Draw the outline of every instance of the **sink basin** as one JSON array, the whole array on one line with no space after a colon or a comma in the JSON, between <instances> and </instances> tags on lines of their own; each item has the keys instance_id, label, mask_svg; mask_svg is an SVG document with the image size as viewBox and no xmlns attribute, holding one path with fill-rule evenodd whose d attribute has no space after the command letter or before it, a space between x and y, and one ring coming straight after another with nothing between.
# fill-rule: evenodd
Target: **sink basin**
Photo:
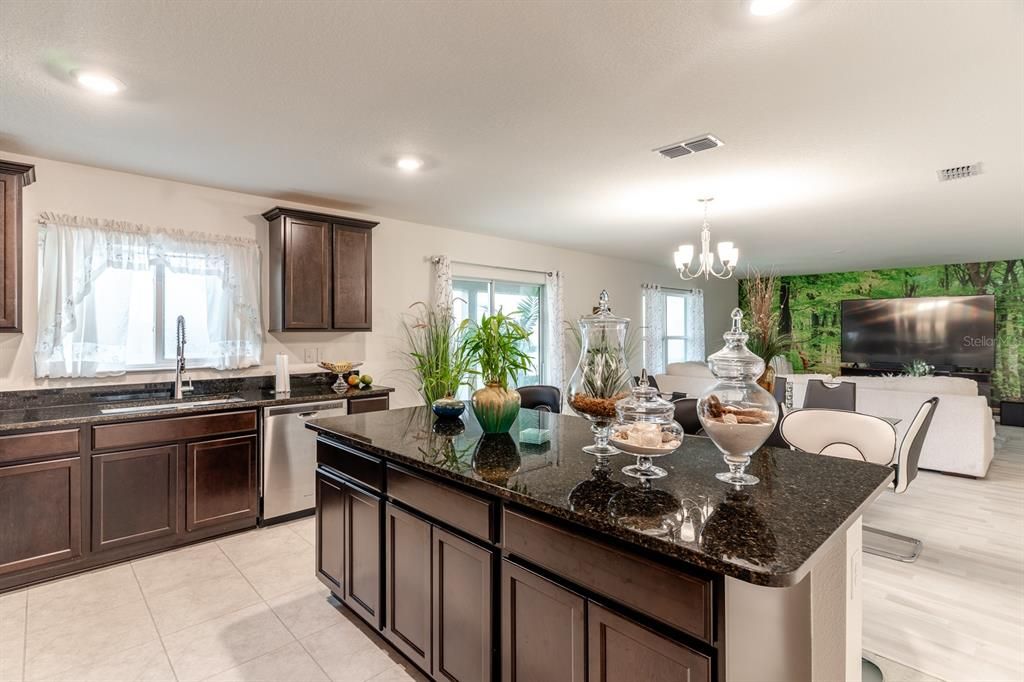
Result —
<instances>
[{"instance_id":1,"label":"sink basin","mask_svg":"<svg viewBox=\"0 0 1024 682\"><path fill-rule=\"evenodd\" d=\"M245 400L240 397L223 397L221 398L215 398L194 400L185 402L112 408L105 408L100 410L102 414L119 414L160 411L171 411L196 407L233 403Z\"/></svg>"}]
</instances>

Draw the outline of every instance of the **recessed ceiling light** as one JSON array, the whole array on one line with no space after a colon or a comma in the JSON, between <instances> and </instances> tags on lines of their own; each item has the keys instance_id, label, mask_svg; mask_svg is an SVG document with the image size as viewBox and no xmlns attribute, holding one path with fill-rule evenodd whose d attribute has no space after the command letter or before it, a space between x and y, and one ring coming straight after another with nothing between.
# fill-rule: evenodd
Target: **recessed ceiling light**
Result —
<instances>
[{"instance_id":1,"label":"recessed ceiling light","mask_svg":"<svg viewBox=\"0 0 1024 682\"><path fill-rule=\"evenodd\" d=\"M414 172L420 169L424 164L423 160L416 157L406 156L398 159L396 163L398 169L408 172Z\"/></svg>"},{"instance_id":2,"label":"recessed ceiling light","mask_svg":"<svg viewBox=\"0 0 1024 682\"><path fill-rule=\"evenodd\" d=\"M95 93L106 95L111 95L116 94L124 90L126 86L123 82L109 75L94 71L76 71L72 71L72 75L80 86Z\"/></svg>"},{"instance_id":3,"label":"recessed ceiling light","mask_svg":"<svg viewBox=\"0 0 1024 682\"><path fill-rule=\"evenodd\" d=\"M793 4L793 0L751 0L750 7L750 12L756 16L767 16L776 14L784 10Z\"/></svg>"}]
</instances>

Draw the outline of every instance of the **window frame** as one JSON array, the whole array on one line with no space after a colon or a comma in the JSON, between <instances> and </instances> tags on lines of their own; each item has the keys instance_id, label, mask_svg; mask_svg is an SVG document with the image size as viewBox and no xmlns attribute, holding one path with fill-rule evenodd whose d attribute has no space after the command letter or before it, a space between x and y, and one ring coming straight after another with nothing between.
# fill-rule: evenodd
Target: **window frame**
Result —
<instances>
[{"instance_id":1,"label":"window frame","mask_svg":"<svg viewBox=\"0 0 1024 682\"><path fill-rule=\"evenodd\" d=\"M499 283L517 286L537 287L540 304L536 329L538 337L538 360L537 365L534 369L538 378L538 386L544 379L546 339L545 328L546 313L544 304L545 298L545 284L541 283L518 281L492 277L466 276L452 275L453 300L455 296L456 282L464 281L484 283L488 284L489 297L488 302L490 315L495 313L495 284ZM467 300L467 308L471 304Z\"/></svg>"}]
</instances>

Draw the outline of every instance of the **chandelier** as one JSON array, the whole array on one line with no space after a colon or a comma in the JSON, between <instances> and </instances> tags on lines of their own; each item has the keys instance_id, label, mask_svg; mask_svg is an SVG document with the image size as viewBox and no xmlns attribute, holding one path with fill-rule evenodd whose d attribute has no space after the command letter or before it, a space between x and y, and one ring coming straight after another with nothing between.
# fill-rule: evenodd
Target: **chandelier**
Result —
<instances>
[{"instance_id":1,"label":"chandelier","mask_svg":"<svg viewBox=\"0 0 1024 682\"><path fill-rule=\"evenodd\" d=\"M712 276L721 279L727 279L731 277L738 262L739 254L738 248L734 247L732 242L719 242L716 248L720 267L716 269L715 264L716 260L715 255L710 246L711 234L707 216L709 204L713 201L713 197L698 199L704 205L704 216L701 234L701 249L698 259L698 266L696 270L690 269L694 254L694 245L690 244L680 245L678 249L674 254L674 263L681 279L686 280L694 279L702 275L707 281Z\"/></svg>"}]
</instances>

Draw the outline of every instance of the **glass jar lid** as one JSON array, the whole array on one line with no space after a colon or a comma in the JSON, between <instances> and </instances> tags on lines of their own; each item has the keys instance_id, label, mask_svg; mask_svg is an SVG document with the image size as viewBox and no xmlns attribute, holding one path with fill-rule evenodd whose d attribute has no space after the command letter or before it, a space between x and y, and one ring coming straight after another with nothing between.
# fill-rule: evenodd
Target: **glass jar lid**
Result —
<instances>
[{"instance_id":1,"label":"glass jar lid","mask_svg":"<svg viewBox=\"0 0 1024 682\"><path fill-rule=\"evenodd\" d=\"M749 335L742 330L741 324L743 313L738 307L731 312L732 328L722 336L726 343L723 348L708 358L708 366L716 377L724 379L755 379L763 373L765 368L765 362L747 348L746 343Z\"/></svg>"},{"instance_id":2,"label":"glass jar lid","mask_svg":"<svg viewBox=\"0 0 1024 682\"><path fill-rule=\"evenodd\" d=\"M674 420L674 405L660 397L657 390L649 385L646 370L642 370L638 384L632 391L630 395L616 402L616 412L620 423L644 422L660 424L671 424Z\"/></svg>"},{"instance_id":3,"label":"glass jar lid","mask_svg":"<svg viewBox=\"0 0 1024 682\"><path fill-rule=\"evenodd\" d=\"M625 325L630 322L629 318L622 317L614 315L609 306L609 296L607 290L602 290L599 296L599 305L594 310L592 314L580 317L579 322L580 326L585 329L589 327L617 327Z\"/></svg>"}]
</instances>

